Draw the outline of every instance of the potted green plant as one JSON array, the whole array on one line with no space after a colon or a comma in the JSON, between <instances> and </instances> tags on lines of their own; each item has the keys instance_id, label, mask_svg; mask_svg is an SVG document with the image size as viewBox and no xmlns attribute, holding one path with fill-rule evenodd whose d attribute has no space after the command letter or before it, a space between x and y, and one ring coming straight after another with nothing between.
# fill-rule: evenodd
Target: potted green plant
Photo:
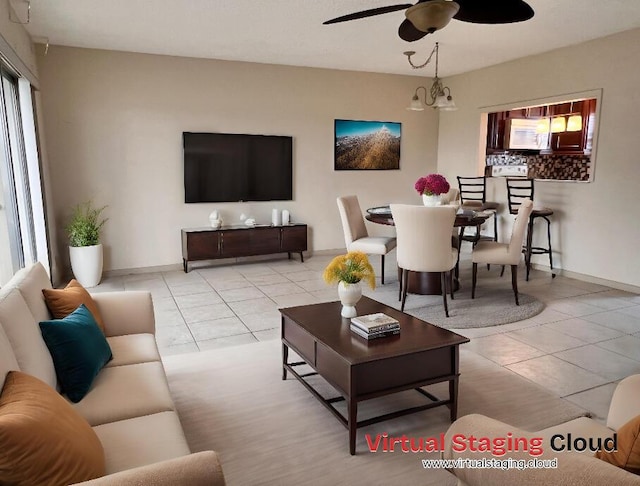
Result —
<instances>
[{"instance_id":1,"label":"potted green plant","mask_svg":"<svg viewBox=\"0 0 640 486\"><path fill-rule=\"evenodd\" d=\"M92 202L88 201L74 207L70 221L66 228L69 239L70 262L74 276L79 283L85 287L93 287L100 283L103 267L103 248L100 242L100 232L107 219L100 217L106 206L94 208Z\"/></svg>"}]
</instances>

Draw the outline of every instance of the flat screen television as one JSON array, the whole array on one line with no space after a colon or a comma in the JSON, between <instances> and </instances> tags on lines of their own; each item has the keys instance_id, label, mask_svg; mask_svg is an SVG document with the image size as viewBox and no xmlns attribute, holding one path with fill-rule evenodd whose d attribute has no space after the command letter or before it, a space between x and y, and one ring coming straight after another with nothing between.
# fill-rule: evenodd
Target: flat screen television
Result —
<instances>
[{"instance_id":1,"label":"flat screen television","mask_svg":"<svg viewBox=\"0 0 640 486\"><path fill-rule=\"evenodd\" d=\"M292 137L286 136L183 132L185 203L257 201L292 200Z\"/></svg>"}]
</instances>

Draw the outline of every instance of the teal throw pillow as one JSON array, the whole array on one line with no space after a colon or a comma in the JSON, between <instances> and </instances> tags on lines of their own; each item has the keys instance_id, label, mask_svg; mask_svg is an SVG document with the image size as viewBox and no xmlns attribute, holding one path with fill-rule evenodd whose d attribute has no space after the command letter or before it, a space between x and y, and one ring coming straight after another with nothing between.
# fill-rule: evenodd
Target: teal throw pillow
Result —
<instances>
[{"instance_id":1,"label":"teal throw pillow","mask_svg":"<svg viewBox=\"0 0 640 486\"><path fill-rule=\"evenodd\" d=\"M112 351L104 335L98 326L93 316L83 303L76 310L64 318L45 321L39 323L43 338L51 354L61 390L72 402L77 403L87 394L95 378L106 363L112 359Z\"/></svg>"}]
</instances>

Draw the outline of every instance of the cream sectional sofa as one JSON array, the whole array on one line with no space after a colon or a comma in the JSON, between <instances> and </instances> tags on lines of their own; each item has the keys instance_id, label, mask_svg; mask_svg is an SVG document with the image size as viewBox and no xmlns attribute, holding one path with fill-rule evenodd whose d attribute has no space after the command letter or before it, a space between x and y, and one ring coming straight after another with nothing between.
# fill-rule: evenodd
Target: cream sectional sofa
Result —
<instances>
[{"instance_id":1,"label":"cream sectional sofa","mask_svg":"<svg viewBox=\"0 0 640 486\"><path fill-rule=\"evenodd\" d=\"M102 443L105 453L107 476L83 483L99 485L132 484L155 484L224 485L224 479L217 455L213 450L191 454L170 394L168 384L155 340L155 324L151 296L147 291L96 293L93 297L104 320L106 336L114 357L99 374L87 396L73 406L88 421ZM19 370L36 377L57 389L57 381L52 358L42 338L38 322L52 318L42 294L42 288L52 288L48 276L42 265L36 264L18 272L0 291L0 390L9 371Z\"/></svg>"},{"instance_id":2,"label":"cream sectional sofa","mask_svg":"<svg viewBox=\"0 0 640 486\"><path fill-rule=\"evenodd\" d=\"M640 374L627 377L620 382L615 389L609 409L606 426L590 418L581 417L559 425L536 432L526 432L504 423L479 414L472 414L462 417L453 423L447 432L448 447L443 454L443 459L471 459L492 458L491 453L453 452L450 438L457 434L468 436L495 438L506 437L510 433L515 437L542 437L544 452L538 459L550 459L557 458L557 468L551 469L506 470L482 468L460 468L451 470L458 479L458 486L532 486L543 485L566 486L640 486L640 476L617 467L597 458L590 452L554 452L550 447L551 438L558 433L566 439L561 444L566 444L570 433L572 438L609 438L625 424L640 414ZM509 452L503 458L528 460L534 458L526 452Z\"/></svg>"}]
</instances>

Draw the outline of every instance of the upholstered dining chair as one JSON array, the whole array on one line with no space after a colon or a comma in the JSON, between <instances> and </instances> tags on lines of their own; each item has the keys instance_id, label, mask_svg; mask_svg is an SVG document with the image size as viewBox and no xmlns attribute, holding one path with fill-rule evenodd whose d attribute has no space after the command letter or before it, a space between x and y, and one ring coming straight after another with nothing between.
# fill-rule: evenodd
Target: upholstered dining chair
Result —
<instances>
[{"instance_id":1,"label":"upholstered dining chair","mask_svg":"<svg viewBox=\"0 0 640 486\"><path fill-rule=\"evenodd\" d=\"M486 264L511 265L512 286L515 297L516 305L519 305L517 282L517 271L518 265L522 257L522 247L529 220L533 206L533 202L529 199L525 199L521 203L519 207L509 243L501 243L490 241L481 241L472 249L472 261L473 265L472 276L472 299L475 298L475 292L477 277L477 267L478 263Z\"/></svg>"},{"instance_id":2,"label":"upholstered dining chair","mask_svg":"<svg viewBox=\"0 0 640 486\"><path fill-rule=\"evenodd\" d=\"M445 315L449 317L447 301L447 287L453 300L452 270L456 265L458 254L457 248L452 248L451 237L457 209L453 206L441 206L429 207L398 204L391 204L390 206L396 229L397 239L397 258L398 266L401 270L401 291L402 295L401 310L404 311L407 295L409 271L422 272L436 272L440 274L442 292Z\"/></svg>"},{"instance_id":3,"label":"upholstered dining chair","mask_svg":"<svg viewBox=\"0 0 640 486\"><path fill-rule=\"evenodd\" d=\"M457 207L458 209L461 205L460 192L458 188L450 187L450 190L446 193L442 195L441 200L443 205L452 205Z\"/></svg>"},{"instance_id":4,"label":"upholstered dining chair","mask_svg":"<svg viewBox=\"0 0 640 486\"><path fill-rule=\"evenodd\" d=\"M356 195L337 197L337 202L341 218L343 228L346 247L347 251L360 251L367 254L381 255L381 284L384 285L384 278L385 256L396 247L396 237L390 237L369 236L358 200Z\"/></svg>"}]
</instances>

